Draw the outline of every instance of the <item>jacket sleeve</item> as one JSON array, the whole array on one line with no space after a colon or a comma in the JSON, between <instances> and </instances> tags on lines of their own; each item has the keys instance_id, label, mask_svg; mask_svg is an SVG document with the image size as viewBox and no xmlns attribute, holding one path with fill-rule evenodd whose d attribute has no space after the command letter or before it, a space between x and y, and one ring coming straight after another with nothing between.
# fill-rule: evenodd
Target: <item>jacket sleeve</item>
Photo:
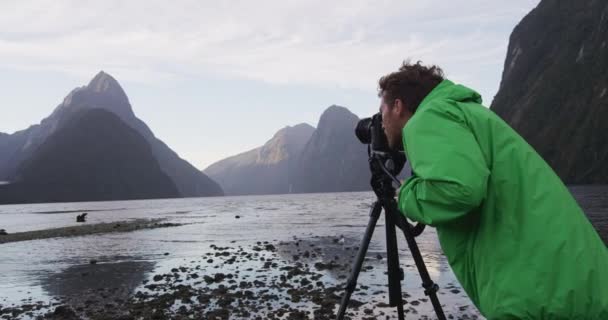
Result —
<instances>
[{"instance_id":1,"label":"jacket sleeve","mask_svg":"<svg viewBox=\"0 0 608 320\"><path fill-rule=\"evenodd\" d=\"M407 122L403 130L403 140L405 149L414 173L399 190L399 210L410 219L429 225L434 226L449 222L462 217L481 204L486 195L489 172L487 165L476 139L463 119L461 111L455 106L448 105L449 108L432 108L429 104Z\"/></svg>"}]
</instances>

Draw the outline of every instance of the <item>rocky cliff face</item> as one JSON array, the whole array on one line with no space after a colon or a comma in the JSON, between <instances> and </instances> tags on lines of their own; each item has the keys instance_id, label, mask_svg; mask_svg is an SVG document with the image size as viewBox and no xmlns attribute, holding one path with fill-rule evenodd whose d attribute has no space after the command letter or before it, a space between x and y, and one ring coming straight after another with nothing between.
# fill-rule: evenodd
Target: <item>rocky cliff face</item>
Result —
<instances>
[{"instance_id":1,"label":"rocky cliff face","mask_svg":"<svg viewBox=\"0 0 608 320\"><path fill-rule=\"evenodd\" d=\"M293 192L303 193L316 192L337 192L370 190L369 180L371 176L368 165L368 159L366 146L360 143L354 133L355 128L359 118L344 107L334 105L328 108L321 116L316 130L302 151L297 167L294 172Z\"/></svg>"},{"instance_id":2,"label":"rocky cliff face","mask_svg":"<svg viewBox=\"0 0 608 320\"><path fill-rule=\"evenodd\" d=\"M143 136L128 126L117 115L102 109L96 108L76 111L67 118L62 119L65 123L51 134L31 155L19 165L15 177L16 183L0 186L0 203L66 202L83 201L97 201L179 197L179 192L174 183L161 169L148 143Z\"/></svg>"},{"instance_id":3,"label":"rocky cliff face","mask_svg":"<svg viewBox=\"0 0 608 320\"><path fill-rule=\"evenodd\" d=\"M608 63L608 2L603 0L578 1L574 0L544 0L516 26L511 35L500 88L490 108L506 121L530 143L568 184L579 184L608 183L608 166L604 165L608 157Z\"/></svg>"},{"instance_id":4,"label":"rocky cliff face","mask_svg":"<svg viewBox=\"0 0 608 320\"><path fill-rule=\"evenodd\" d=\"M74 89L54 111L50 116L42 120L40 124L34 125L25 130L17 132L7 138L3 144L0 139L0 180L14 180L17 168L23 161L31 156L33 152L74 113L83 110L98 108L109 111L116 115L124 122L143 136L150 145L153 153L163 171L172 179L179 190L181 196L215 196L224 194L219 185L190 164L181 158L165 144L155 136L146 124L135 116L127 96L122 88L116 80L105 72L101 71L91 81L88 85Z\"/></svg>"},{"instance_id":5,"label":"rocky cliff face","mask_svg":"<svg viewBox=\"0 0 608 320\"><path fill-rule=\"evenodd\" d=\"M291 174L303 148L315 129L307 124L300 124L292 127L286 127L280 130L263 146L217 162L209 166L204 172L220 184L227 195L266 194L274 194L289 193L292 178Z\"/></svg>"}]
</instances>

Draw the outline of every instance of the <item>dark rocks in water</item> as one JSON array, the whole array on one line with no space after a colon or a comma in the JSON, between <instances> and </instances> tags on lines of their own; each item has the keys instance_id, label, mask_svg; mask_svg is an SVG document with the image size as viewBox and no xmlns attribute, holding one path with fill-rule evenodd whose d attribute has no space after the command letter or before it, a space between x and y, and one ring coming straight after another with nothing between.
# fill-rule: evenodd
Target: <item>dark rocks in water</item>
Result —
<instances>
[{"instance_id":1,"label":"dark rocks in water","mask_svg":"<svg viewBox=\"0 0 608 320\"><path fill-rule=\"evenodd\" d=\"M206 319L229 319L230 315L230 313L228 309L224 308L220 308L208 312L206 315Z\"/></svg>"},{"instance_id":2,"label":"dark rocks in water","mask_svg":"<svg viewBox=\"0 0 608 320\"><path fill-rule=\"evenodd\" d=\"M314 267L318 270L331 270L340 267L340 265L335 263L334 261L330 261L329 263L318 262L314 264Z\"/></svg>"},{"instance_id":3,"label":"dark rocks in water","mask_svg":"<svg viewBox=\"0 0 608 320\"><path fill-rule=\"evenodd\" d=\"M138 132L129 127L114 114L102 109L87 109L73 113L58 130L49 136L45 142L28 159L24 160L18 170L17 179L12 184L0 186L0 203L74 202L79 201L99 201L178 197L179 193L175 185L167 175L162 171L147 142Z\"/></svg>"},{"instance_id":4,"label":"dark rocks in water","mask_svg":"<svg viewBox=\"0 0 608 320\"><path fill-rule=\"evenodd\" d=\"M287 318L287 319L294 320L304 320L309 319L308 312L306 311L294 310L290 312Z\"/></svg>"},{"instance_id":5,"label":"dark rocks in water","mask_svg":"<svg viewBox=\"0 0 608 320\"><path fill-rule=\"evenodd\" d=\"M85 213L87 212L83 213L79 215L77 215L76 220L76 222L86 222L86 217L87 213Z\"/></svg>"},{"instance_id":6,"label":"dark rocks in water","mask_svg":"<svg viewBox=\"0 0 608 320\"><path fill-rule=\"evenodd\" d=\"M91 265L96 264L97 264L97 260L93 259L92 258L89 262L89 264L93 264Z\"/></svg>"},{"instance_id":7,"label":"dark rocks in water","mask_svg":"<svg viewBox=\"0 0 608 320\"><path fill-rule=\"evenodd\" d=\"M250 261L257 270L250 268L256 279L246 280L249 276L226 269L221 273L208 273L211 269L201 270L201 276L206 281L181 282L187 277L195 279L192 272L198 261L190 261L189 266L173 266L170 273L153 275L155 283L147 285L126 297L117 297L118 288L100 288L96 290L84 292L84 296L77 300L68 299L68 304L80 317L94 319L227 319L234 318L257 319L333 319L345 287L333 285L329 279L319 280L327 273L315 271L311 265L278 260L277 255L285 256L280 247L276 252L265 252ZM365 303L355 299L350 300L347 316L352 318L371 319L386 315L381 311L375 311L375 307L384 307L388 306L365 297ZM276 260L281 267L274 267L283 274L268 276L268 270L262 270L261 265ZM25 305L13 310L0 309L0 315L15 313L15 318L29 308ZM212 246L217 251L227 251L231 254L249 251L241 249ZM356 295L360 298L368 293L369 287L361 285ZM223 266L228 258L221 256L216 261L217 266ZM61 310L60 314L72 315L68 310ZM57 317L53 318L51 313L44 319L65 319ZM248 247L271 244L264 242ZM373 295L379 295L387 293L383 290ZM466 313L462 319L472 319ZM56 305L65 305L65 301ZM136 283L141 284L141 277ZM329 271L332 275L337 271ZM204 261L204 255L199 261ZM404 297L410 297L404 292ZM331 243L330 237L327 242Z\"/></svg>"},{"instance_id":8,"label":"dark rocks in water","mask_svg":"<svg viewBox=\"0 0 608 320\"><path fill-rule=\"evenodd\" d=\"M57 306L52 314L47 314L44 319L63 320L77 320L81 319L76 313L75 311L68 306L60 305L61 306Z\"/></svg>"},{"instance_id":9,"label":"dark rocks in water","mask_svg":"<svg viewBox=\"0 0 608 320\"><path fill-rule=\"evenodd\" d=\"M212 277L208 275L204 275L203 278L205 282L209 284L215 282L215 279Z\"/></svg>"},{"instance_id":10,"label":"dark rocks in water","mask_svg":"<svg viewBox=\"0 0 608 320\"><path fill-rule=\"evenodd\" d=\"M354 308L358 308L364 304L364 303L355 299L351 299L348 304L348 307Z\"/></svg>"},{"instance_id":11,"label":"dark rocks in water","mask_svg":"<svg viewBox=\"0 0 608 320\"><path fill-rule=\"evenodd\" d=\"M511 34L500 87L491 108L519 133L526 141L536 149L566 184L608 184L608 166L604 165L608 157L608 144L606 138L608 127L608 31L608 1L542 0L515 28Z\"/></svg>"},{"instance_id":12,"label":"dark rocks in water","mask_svg":"<svg viewBox=\"0 0 608 320\"><path fill-rule=\"evenodd\" d=\"M214 276L214 281L217 282L222 282L227 276L225 274L221 273L216 273Z\"/></svg>"}]
</instances>

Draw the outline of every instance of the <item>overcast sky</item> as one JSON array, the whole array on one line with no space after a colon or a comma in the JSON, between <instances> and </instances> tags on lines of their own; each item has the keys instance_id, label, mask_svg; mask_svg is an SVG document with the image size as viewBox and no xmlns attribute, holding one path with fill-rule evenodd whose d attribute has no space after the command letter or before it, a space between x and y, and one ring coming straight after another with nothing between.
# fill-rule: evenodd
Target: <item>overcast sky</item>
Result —
<instances>
[{"instance_id":1,"label":"overcast sky","mask_svg":"<svg viewBox=\"0 0 608 320\"><path fill-rule=\"evenodd\" d=\"M181 156L200 169L220 159L260 146L282 127L306 122L316 127L320 114L332 104L345 106L360 117L369 116L378 110L377 83L380 76L393 71L407 58L441 66L449 79L474 88L482 94L485 104L489 105L499 86L510 33L516 24L538 4L539 0L488 1L416 1L410 0L374 1L285 1L82 1L49 0L45 1L0 1L0 107L2 111L0 132L11 133L37 123L54 109L73 88L87 84L96 73L103 70L118 80L127 94L137 116L149 125L155 134Z\"/></svg>"}]
</instances>

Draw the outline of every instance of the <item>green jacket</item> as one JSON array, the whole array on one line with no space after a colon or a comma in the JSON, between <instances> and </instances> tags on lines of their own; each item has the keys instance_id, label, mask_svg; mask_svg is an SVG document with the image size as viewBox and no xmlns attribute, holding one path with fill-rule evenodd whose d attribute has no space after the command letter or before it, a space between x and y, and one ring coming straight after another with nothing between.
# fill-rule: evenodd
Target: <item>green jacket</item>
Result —
<instances>
[{"instance_id":1,"label":"green jacket","mask_svg":"<svg viewBox=\"0 0 608 320\"><path fill-rule=\"evenodd\" d=\"M399 189L399 208L408 218L435 227L443 250L455 275L480 312L489 319L608 319L608 250L569 191L550 167L525 140L489 109L481 105L481 96L468 88L444 79L424 100L403 129L403 144L414 175Z\"/></svg>"}]
</instances>

